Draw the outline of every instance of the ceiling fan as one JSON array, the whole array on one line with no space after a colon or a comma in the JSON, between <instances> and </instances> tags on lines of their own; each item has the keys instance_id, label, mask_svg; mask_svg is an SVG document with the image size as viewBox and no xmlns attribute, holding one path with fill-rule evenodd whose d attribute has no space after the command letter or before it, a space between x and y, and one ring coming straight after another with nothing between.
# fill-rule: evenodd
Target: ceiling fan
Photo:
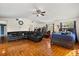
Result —
<instances>
[{"instance_id":1,"label":"ceiling fan","mask_svg":"<svg viewBox=\"0 0 79 59\"><path fill-rule=\"evenodd\" d=\"M40 9L34 9L33 11L33 15L34 13L37 17L40 16L45 16L46 11L44 11Z\"/></svg>"}]
</instances>

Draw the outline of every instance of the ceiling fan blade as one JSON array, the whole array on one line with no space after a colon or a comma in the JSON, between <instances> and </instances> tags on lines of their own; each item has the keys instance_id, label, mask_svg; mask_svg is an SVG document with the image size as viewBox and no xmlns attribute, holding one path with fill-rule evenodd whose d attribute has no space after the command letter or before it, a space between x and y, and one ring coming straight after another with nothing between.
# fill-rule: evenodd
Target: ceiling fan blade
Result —
<instances>
[{"instance_id":1,"label":"ceiling fan blade","mask_svg":"<svg viewBox=\"0 0 79 59\"><path fill-rule=\"evenodd\" d=\"M43 16L45 15L41 13L42 17Z\"/></svg>"},{"instance_id":2,"label":"ceiling fan blade","mask_svg":"<svg viewBox=\"0 0 79 59\"><path fill-rule=\"evenodd\" d=\"M40 12L42 13L46 13L46 11L42 11L44 12Z\"/></svg>"}]
</instances>

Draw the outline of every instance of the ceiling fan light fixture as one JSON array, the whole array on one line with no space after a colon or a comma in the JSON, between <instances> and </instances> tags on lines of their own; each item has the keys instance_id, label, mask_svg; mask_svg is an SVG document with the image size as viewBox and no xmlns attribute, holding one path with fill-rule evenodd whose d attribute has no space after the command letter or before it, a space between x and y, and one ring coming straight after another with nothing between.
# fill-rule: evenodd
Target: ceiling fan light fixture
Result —
<instances>
[{"instance_id":1,"label":"ceiling fan light fixture","mask_svg":"<svg viewBox=\"0 0 79 59\"><path fill-rule=\"evenodd\" d=\"M45 16L46 11L43 11L39 9L33 9L33 15L34 13L37 17L40 16Z\"/></svg>"}]
</instances>

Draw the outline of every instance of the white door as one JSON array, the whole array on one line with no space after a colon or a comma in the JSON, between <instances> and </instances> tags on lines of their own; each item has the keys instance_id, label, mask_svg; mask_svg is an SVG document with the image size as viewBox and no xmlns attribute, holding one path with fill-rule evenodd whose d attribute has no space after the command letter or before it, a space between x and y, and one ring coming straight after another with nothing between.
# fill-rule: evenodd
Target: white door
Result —
<instances>
[{"instance_id":1,"label":"white door","mask_svg":"<svg viewBox=\"0 0 79 59\"><path fill-rule=\"evenodd\" d=\"M76 20L76 29L77 33L78 43L79 41L79 20Z\"/></svg>"}]
</instances>

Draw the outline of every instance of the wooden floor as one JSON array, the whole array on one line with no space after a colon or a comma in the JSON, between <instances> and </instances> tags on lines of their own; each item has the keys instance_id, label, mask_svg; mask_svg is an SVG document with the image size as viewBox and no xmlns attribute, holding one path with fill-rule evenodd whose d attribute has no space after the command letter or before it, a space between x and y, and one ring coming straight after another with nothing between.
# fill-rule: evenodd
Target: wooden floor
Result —
<instances>
[{"instance_id":1,"label":"wooden floor","mask_svg":"<svg viewBox=\"0 0 79 59\"><path fill-rule=\"evenodd\" d=\"M67 49L59 46L53 45L50 44L51 39L48 38L48 39L43 38L43 40L39 42L34 42L30 40L24 39L17 41L8 42L1 44L0 45L0 55L3 56L74 56L79 54L77 52L79 51L78 46L78 44L76 45L74 50ZM76 53L77 53L77 54L76 55Z\"/></svg>"}]
</instances>

